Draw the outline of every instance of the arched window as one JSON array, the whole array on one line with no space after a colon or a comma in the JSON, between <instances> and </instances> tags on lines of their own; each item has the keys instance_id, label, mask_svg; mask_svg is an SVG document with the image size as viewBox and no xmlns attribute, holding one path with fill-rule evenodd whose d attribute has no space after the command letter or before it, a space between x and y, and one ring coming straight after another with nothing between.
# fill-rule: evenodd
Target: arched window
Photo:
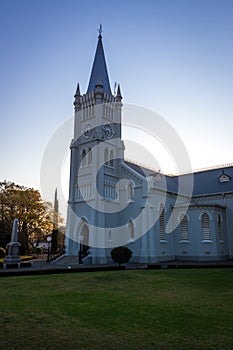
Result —
<instances>
[{"instance_id":1,"label":"arched window","mask_svg":"<svg viewBox=\"0 0 233 350\"><path fill-rule=\"evenodd\" d=\"M160 240L165 240L165 222L164 211L164 207L162 203L161 202L159 209L160 218L159 222L160 236Z\"/></svg>"},{"instance_id":2,"label":"arched window","mask_svg":"<svg viewBox=\"0 0 233 350\"><path fill-rule=\"evenodd\" d=\"M218 214L217 219L217 220L218 236L220 241L223 241L224 240L223 231L222 218L220 214Z\"/></svg>"},{"instance_id":3,"label":"arched window","mask_svg":"<svg viewBox=\"0 0 233 350\"><path fill-rule=\"evenodd\" d=\"M108 233L108 238L109 242L112 242L112 232L110 229Z\"/></svg>"},{"instance_id":4,"label":"arched window","mask_svg":"<svg viewBox=\"0 0 233 350\"><path fill-rule=\"evenodd\" d=\"M109 149L105 148L104 157L104 161L105 165L107 165L109 160L108 157L108 150Z\"/></svg>"},{"instance_id":5,"label":"arched window","mask_svg":"<svg viewBox=\"0 0 233 350\"><path fill-rule=\"evenodd\" d=\"M87 256L89 253L89 228L87 222L83 221L81 225L78 238L79 244L79 250L78 254L83 258Z\"/></svg>"},{"instance_id":6,"label":"arched window","mask_svg":"<svg viewBox=\"0 0 233 350\"><path fill-rule=\"evenodd\" d=\"M110 155L109 165L113 167L113 161L114 155L113 154L113 150L111 150Z\"/></svg>"},{"instance_id":7,"label":"arched window","mask_svg":"<svg viewBox=\"0 0 233 350\"><path fill-rule=\"evenodd\" d=\"M130 236L130 240L134 240L134 223L132 219L130 219L128 224Z\"/></svg>"},{"instance_id":8,"label":"arched window","mask_svg":"<svg viewBox=\"0 0 233 350\"><path fill-rule=\"evenodd\" d=\"M181 240L188 240L188 219L186 214L184 214L182 219L180 223L180 230L181 236Z\"/></svg>"},{"instance_id":9,"label":"arched window","mask_svg":"<svg viewBox=\"0 0 233 350\"><path fill-rule=\"evenodd\" d=\"M132 201L133 200L134 192L133 184L131 183L129 183L128 186L127 190L128 194L128 201Z\"/></svg>"},{"instance_id":10,"label":"arched window","mask_svg":"<svg viewBox=\"0 0 233 350\"><path fill-rule=\"evenodd\" d=\"M86 151L87 150L83 149L82 154L82 166L85 166L86 164Z\"/></svg>"},{"instance_id":11,"label":"arched window","mask_svg":"<svg viewBox=\"0 0 233 350\"><path fill-rule=\"evenodd\" d=\"M207 213L203 213L201 218L202 232L202 239L205 240L210 240L210 219Z\"/></svg>"},{"instance_id":12,"label":"arched window","mask_svg":"<svg viewBox=\"0 0 233 350\"><path fill-rule=\"evenodd\" d=\"M90 146L88 149L88 164L91 164L92 162L92 151Z\"/></svg>"}]
</instances>

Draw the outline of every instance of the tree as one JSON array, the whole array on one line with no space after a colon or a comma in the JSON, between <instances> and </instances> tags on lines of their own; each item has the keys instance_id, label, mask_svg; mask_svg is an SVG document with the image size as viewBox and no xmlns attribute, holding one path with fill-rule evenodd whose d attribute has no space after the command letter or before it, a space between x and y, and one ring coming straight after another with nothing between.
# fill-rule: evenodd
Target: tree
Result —
<instances>
[{"instance_id":1,"label":"tree","mask_svg":"<svg viewBox=\"0 0 233 350\"><path fill-rule=\"evenodd\" d=\"M130 259L132 255L132 251L128 248L124 246L120 246L115 248L111 251L111 257L113 261L119 264L119 266L123 263L127 263Z\"/></svg>"},{"instance_id":2,"label":"tree","mask_svg":"<svg viewBox=\"0 0 233 350\"><path fill-rule=\"evenodd\" d=\"M14 218L18 218L19 222L18 231L19 229L19 241L22 245L21 254L29 253L32 248L34 240L43 240L49 234L50 234L53 228L53 209L51 204L43 201L39 192L35 189L17 185L11 182L4 181L0 183L0 246L5 246L9 242Z\"/></svg>"}]
</instances>

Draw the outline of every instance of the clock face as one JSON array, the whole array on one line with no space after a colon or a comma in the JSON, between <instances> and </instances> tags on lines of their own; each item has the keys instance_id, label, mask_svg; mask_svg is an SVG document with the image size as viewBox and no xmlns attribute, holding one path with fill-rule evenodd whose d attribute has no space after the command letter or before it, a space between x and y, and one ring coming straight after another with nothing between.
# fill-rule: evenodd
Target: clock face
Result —
<instances>
[{"instance_id":1,"label":"clock face","mask_svg":"<svg viewBox=\"0 0 233 350\"><path fill-rule=\"evenodd\" d=\"M110 139L113 135L113 130L112 126L108 125L110 124L105 124L107 125L104 125L103 129L104 133L106 139Z\"/></svg>"},{"instance_id":2,"label":"clock face","mask_svg":"<svg viewBox=\"0 0 233 350\"><path fill-rule=\"evenodd\" d=\"M86 125L83 133L83 134L86 138L90 137L90 134L91 136L93 129L92 131L92 127L90 124Z\"/></svg>"}]
</instances>

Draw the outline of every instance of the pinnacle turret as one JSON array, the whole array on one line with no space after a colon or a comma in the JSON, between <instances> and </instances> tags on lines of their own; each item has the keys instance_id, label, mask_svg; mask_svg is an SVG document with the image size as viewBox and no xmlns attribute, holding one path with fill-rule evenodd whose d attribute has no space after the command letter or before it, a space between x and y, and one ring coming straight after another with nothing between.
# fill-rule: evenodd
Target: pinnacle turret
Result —
<instances>
[{"instance_id":1,"label":"pinnacle turret","mask_svg":"<svg viewBox=\"0 0 233 350\"><path fill-rule=\"evenodd\" d=\"M120 84L118 84L117 91L117 93L115 97L115 101L117 102L121 102L122 98L120 87Z\"/></svg>"},{"instance_id":2,"label":"pinnacle turret","mask_svg":"<svg viewBox=\"0 0 233 350\"><path fill-rule=\"evenodd\" d=\"M80 87L78 82L76 92L74 96L76 98L81 96L80 93Z\"/></svg>"}]
</instances>

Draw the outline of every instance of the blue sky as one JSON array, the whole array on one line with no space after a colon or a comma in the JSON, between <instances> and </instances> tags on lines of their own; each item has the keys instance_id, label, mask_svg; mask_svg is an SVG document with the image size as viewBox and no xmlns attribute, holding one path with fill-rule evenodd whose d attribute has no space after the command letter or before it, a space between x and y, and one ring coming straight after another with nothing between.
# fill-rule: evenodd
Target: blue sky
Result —
<instances>
[{"instance_id":1,"label":"blue sky","mask_svg":"<svg viewBox=\"0 0 233 350\"><path fill-rule=\"evenodd\" d=\"M115 81L120 81L124 102L142 105L155 111L164 117L179 133L189 153L194 169L232 162L233 136L233 0L165 0L125 1L33 0L0 0L0 40L1 46L0 69L0 114L1 118L0 139L0 180L8 179L27 186L40 188L40 165L44 150L52 134L73 112L73 93L79 80L82 92L86 91L92 63L96 47L99 23L103 24L103 41L112 88Z\"/></svg>"}]
</instances>

